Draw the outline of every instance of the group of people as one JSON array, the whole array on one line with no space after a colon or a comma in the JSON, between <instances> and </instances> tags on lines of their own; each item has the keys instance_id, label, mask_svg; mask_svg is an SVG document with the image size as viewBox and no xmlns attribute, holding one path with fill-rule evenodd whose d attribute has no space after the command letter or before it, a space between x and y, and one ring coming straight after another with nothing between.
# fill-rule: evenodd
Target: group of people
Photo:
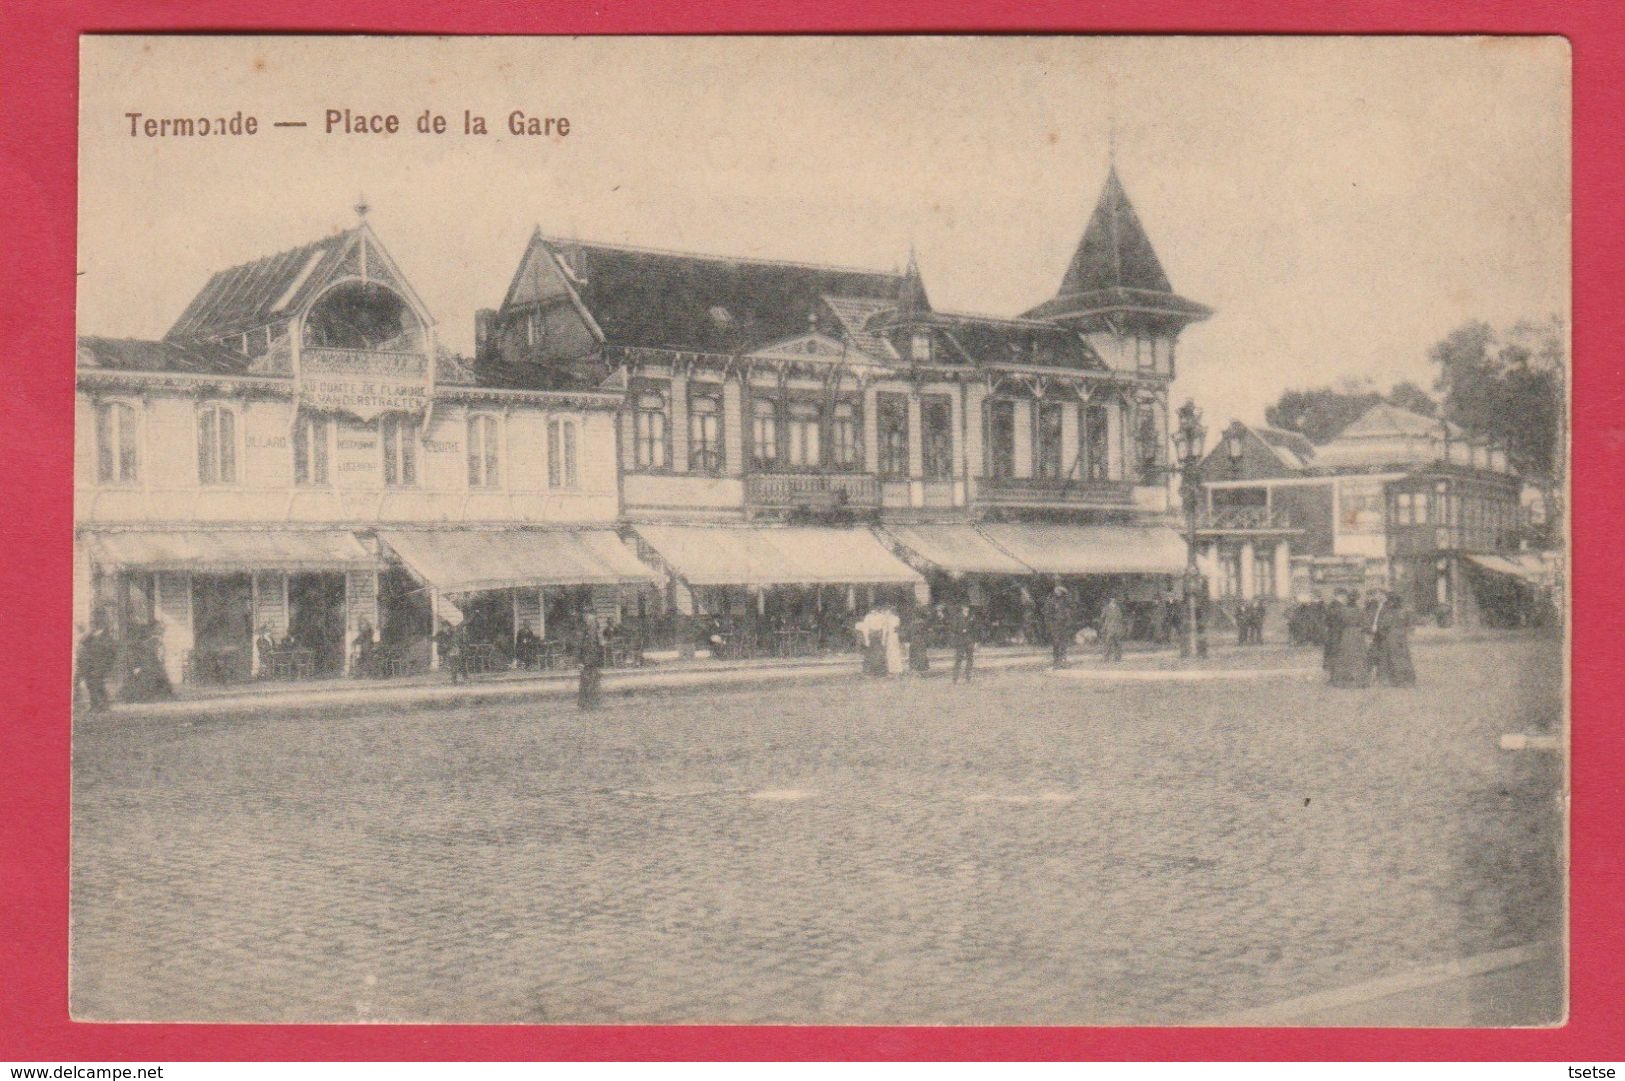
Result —
<instances>
[{"instance_id":1,"label":"group of people","mask_svg":"<svg viewBox=\"0 0 1625 1081\"><path fill-rule=\"evenodd\" d=\"M945 637L953 651L952 681L957 684L962 677L967 684L972 677L979 630L974 610L966 603L951 605L942 604L920 611L910 610L903 616L893 606L884 605L871 609L853 628L863 660L862 669L866 677L879 678L901 674L904 670L904 652L906 646L908 671L920 674L930 671L929 651L933 637Z\"/></svg>"},{"instance_id":2,"label":"group of people","mask_svg":"<svg viewBox=\"0 0 1625 1081\"><path fill-rule=\"evenodd\" d=\"M1057 669L1065 666L1070 648L1077 640L1079 632L1085 625L1067 588L1057 584L1042 606L1043 624L1051 649L1053 667ZM1115 596L1108 596L1093 626L1105 661L1120 662L1123 657L1123 641L1128 632L1128 623L1122 607Z\"/></svg>"},{"instance_id":3,"label":"group of people","mask_svg":"<svg viewBox=\"0 0 1625 1081\"><path fill-rule=\"evenodd\" d=\"M105 614L97 612L88 631L81 625L75 656L75 693L92 712L104 709L110 704L109 683L119 676L121 653L124 667L119 689L121 700L129 702L157 701L173 697L173 687L165 665L164 629L161 621L156 619L134 629L122 644L110 629Z\"/></svg>"},{"instance_id":4,"label":"group of people","mask_svg":"<svg viewBox=\"0 0 1625 1081\"><path fill-rule=\"evenodd\" d=\"M1236 624L1238 645L1263 644L1264 625L1267 617L1267 602L1261 595L1248 600L1237 601L1234 611L1234 619Z\"/></svg>"},{"instance_id":5,"label":"group of people","mask_svg":"<svg viewBox=\"0 0 1625 1081\"><path fill-rule=\"evenodd\" d=\"M1344 688L1365 687L1376 681L1390 686L1409 687L1415 684L1416 676L1409 645L1411 618L1402 599L1396 593L1377 590L1368 592L1363 607L1352 590L1338 590L1331 601L1324 606L1323 662L1332 686Z\"/></svg>"}]
</instances>

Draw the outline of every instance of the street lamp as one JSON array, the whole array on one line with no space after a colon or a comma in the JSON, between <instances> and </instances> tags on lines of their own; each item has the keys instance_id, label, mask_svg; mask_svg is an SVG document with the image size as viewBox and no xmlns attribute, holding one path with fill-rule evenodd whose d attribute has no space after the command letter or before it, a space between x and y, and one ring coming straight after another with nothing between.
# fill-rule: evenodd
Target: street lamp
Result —
<instances>
[{"instance_id":1,"label":"street lamp","mask_svg":"<svg viewBox=\"0 0 1625 1081\"><path fill-rule=\"evenodd\" d=\"M1200 411L1190 399L1178 411L1178 426L1172 437L1181 474L1181 495L1186 516L1187 538L1187 561L1184 584L1185 624L1181 642L1181 656L1187 658L1198 652L1206 653L1198 639L1197 618L1197 591L1200 585L1200 575L1196 563L1197 517L1202 480L1201 466L1205 445L1206 432Z\"/></svg>"}]
</instances>

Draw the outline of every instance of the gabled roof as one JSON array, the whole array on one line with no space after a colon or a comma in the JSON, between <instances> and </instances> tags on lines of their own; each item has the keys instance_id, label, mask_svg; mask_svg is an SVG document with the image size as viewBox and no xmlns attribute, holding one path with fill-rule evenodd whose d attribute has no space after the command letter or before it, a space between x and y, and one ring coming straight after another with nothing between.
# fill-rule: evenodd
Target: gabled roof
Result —
<instances>
[{"instance_id":1,"label":"gabled roof","mask_svg":"<svg viewBox=\"0 0 1625 1081\"><path fill-rule=\"evenodd\" d=\"M1006 365L1099 370L1107 367L1095 351L1079 333L1066 327L1039 321L937 313L936 329L950 338L967 359L981 367L996 367Z\"/></svg>"},{"instance_id":2,"label":"gabled roof","mask_svg":"<svg viewBox=\"0 0 1625 1081\"><path fill-rule=\"evenodd\" d=\"M1301 469L1311 463L1315 456L1316 451L1313 443L1304 435L1298 432L1266 426L1257 426L1250 428L1264 443L1272 449L1286 466L1296 469Z\"/></svg>"},{"instance_id":3,"label":"gabled roof","mask_svg":"<svg viewBox=\"0 0 1625 1081\"><path fill-rule=\"evenodd\" d=\"M295 313L341 261L360 230L349 230L294 248L216 272L194 298L165 336L170 341L226 336L257 328Z\"/></svg>"},{"instance_id":4,"label":"gabled roof","mask_svg":"<svg viewBox=\"0 0 1625 1081\"><path fill-rule=\"evenodd\" d=\"M848 340L860 351L877 360L893 360L897 358L897 351L880 332L887 316L893 311L895 302L887 299L855 297L841 297L825 295L820 298Z\"/></svg>"},{"instance_id":5,"label":"gabled roof","mask_svg":"<svg viewBox=\"0 0 1625 1081\"><path fill-rule=\"evenodd\" d=\"M827 297L868 297L895 307L901 276L891 273L738 257L681 253L601 243L539 237L569 270L570 286L612 346L664 348L701 352L738 353L803 332Z\"/></svg>"},{"instance_id":6,"label":"gabled roof","mask_svg":"<svg viewBox=\"0 0 1625 1081\"><path fill-rule=\"evenodd\" d=\"M1397 436L1419 436L1442 437L1441 421L1380 401L1347 426L1337 435L1336 440L1379 438ZM1466 433L1459 426L1446 421L1451 437L1465 437Z\"/></svg>"},{"instance_id":7,"label":"gabled roof","mask_svg":"<svg viewBox=\"0 0 1625 1081\"><path fill-rule=\"evenodd\" d=\"M203 374L244 374L250 370L252 358L227 348L207 341L180 342L82 336L77 339L78 366L113 370L189 372Z\"/></svg>"}]
</instances>

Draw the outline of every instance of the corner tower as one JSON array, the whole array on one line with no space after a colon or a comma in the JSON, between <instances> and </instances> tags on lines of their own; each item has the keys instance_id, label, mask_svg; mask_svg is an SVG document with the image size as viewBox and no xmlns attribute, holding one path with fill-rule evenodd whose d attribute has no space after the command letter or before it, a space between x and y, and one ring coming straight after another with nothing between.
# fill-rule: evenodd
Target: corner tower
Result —
<instances>
[{"instance_id":1,"label":"corner tower","mask_svg":"<svg viewBox=\"0 0 1625 1081\"><path fill-rule=\"evenodd\" d=\"M1176 294L1112 164L1100 196L1055 297L1026 312L1025 317L1053 322L1080 331L1113 368L1174 376L1174 346L1183 328L1212 314L1211 309Z\"/></svg>"}]
</instances>

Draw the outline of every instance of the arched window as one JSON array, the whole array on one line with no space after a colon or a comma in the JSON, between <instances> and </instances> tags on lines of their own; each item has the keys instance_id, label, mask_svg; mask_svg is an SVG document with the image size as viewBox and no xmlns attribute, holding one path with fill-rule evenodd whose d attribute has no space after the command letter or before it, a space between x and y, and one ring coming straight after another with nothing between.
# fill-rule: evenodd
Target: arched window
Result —
<instances>
[{"instance_id":1,"label":"arched window","mask_svg":"<svg viewBox=\"0 0 1625 1081\"><path fill-rule=\"evenodd\" d=\"M668 465L667 421L667 401L665 395L657 391L647 391L638 395L634 417L635 431L636 465L642 469L662 469Z\"/></svg>"},{"instance_id":2,"label":"arched window","mask_svg":"<svg viewBox=\"0 0 1625 1081\"><path fill-rule=\"evenodd\" d=\"M577 460L577 430L575 421L566 419L553 419L548 422L548 476L550 488L574 488L578 486Z\"/></svg>"},{"instance_id":3,"label":"arched window","mask_svg":"<svg viewBox=\"0 0 1625 1081\"><path fill-rule=\"evenodd\" d=\"M138 478L138 413L134 406L125 402L106 402L98 406L96 420L97 450L97 478L100 483L117 484L134 483Z\"/></svg>"},{"instance_id":4,"label":"arched window","mask_svg":"<svg viewBox=\"0 0 1625 1081\"><path fill-rule=\"evenodd\" d=\"M198 474L200 483L208 485L237 483L237 419L235 411L226 405L210 404L200 408L197 415Z\"/></svg>"},{"instance_id":5,"label":"arched window","mask_svg":"<svg viewBox=\"0 0 1625 1081\"><path fill-rule=\"evenodd\" d=\"M817 468L821 463L821 428L819 407L814 402L794 402L789 405L787 412L787 459L791 466L805 468Z\"/></svg>"},{"instance_id":6,"label":"arched window","mask_svg":"<svg viewBox=\"0 0 1625 1081\"><path fill-rule=\"evenodd\" d=\"M330 483L330 440L333 426L329 416L309 412L300 414L295 426L293 443L295 483L299 485L324 486Z\"/></svg>"},{"instance_id":7,"label":"arched window","mask_svg":"<svg viewBox=\"0 0 1625 1081\"><path fill-rule=\"evenodd\" d=\"M491 488L500 486L499 452L500 448L500 428L496 418L488 415L474 415L468 419L467 442L468 480L470 487Z\"/></svg>"},{"instance_id":8,"label":"arched window","mask_svg":"<svg viewBox=\"0 0 1625 1081\"><path fill-rule=\"evenodd\" d=\"M387 414L380 418L380 441L382 445L385 484L389 486L406 487L415 486L417 482L416 463L420 425L416 417L404 414Z\"/></svg>"},{"instance_id":9,"label":"arched window","mask_svg":"<svg viewBox=\"0 0 1625 1081\"><path fill-rule=\"evenodd\" d=\"M778 442L778 405L773 400L765 398L755 398L752 404L752 458L756 465L771 466L777 463L779 457Z\"/></svg>"},{"instance_id":10,"label":"arched window","mask_svg":"<svg viewBox=\"0 0 1625 1081\"><path fill-rule=\"evenodd\" d=\"M721 431L722 405L720 399L713 394L691 393L689 408L690 470L695 472L717 474L723 470L723 451Z\"/></svg>"},{"instance_id":11,"label":"arched window","mask_svg":"<svg viewBox=\"0 0 1625 1081\"><path fill-rule=\"evenodd\" d=\"M862 445L856 405L850 401L841 401L836 403L832 412L830 426L830 437L832 464L837 469L854 471L861 467Z\"/></svg>"}]
</instances>

